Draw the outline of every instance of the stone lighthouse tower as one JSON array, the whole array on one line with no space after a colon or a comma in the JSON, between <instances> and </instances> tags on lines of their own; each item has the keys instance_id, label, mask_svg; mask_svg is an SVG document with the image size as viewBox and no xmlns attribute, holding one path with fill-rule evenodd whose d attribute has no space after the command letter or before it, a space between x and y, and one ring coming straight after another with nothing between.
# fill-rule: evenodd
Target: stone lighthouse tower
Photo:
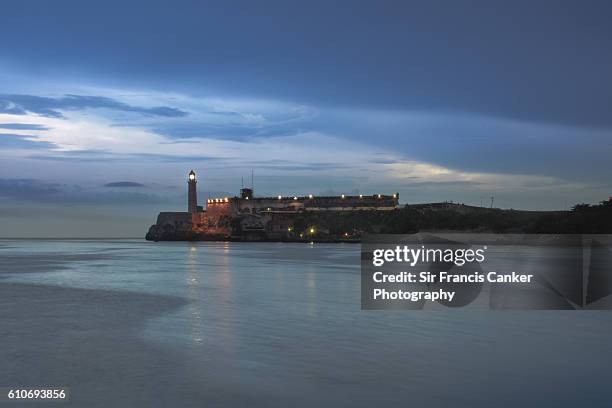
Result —
<instances>
[{"instance_id":1,"label":"stone lighthouse tower","mask_svg":"<svg viewBox=\"0 0 612 408\"><path fill-rule=\"evenodd\" d=\"M188 212L193 215L193 214L197 213L197 199L196 182L197 184L195 172L191 170L188 176Z\"/></svg>"}]
</instances>

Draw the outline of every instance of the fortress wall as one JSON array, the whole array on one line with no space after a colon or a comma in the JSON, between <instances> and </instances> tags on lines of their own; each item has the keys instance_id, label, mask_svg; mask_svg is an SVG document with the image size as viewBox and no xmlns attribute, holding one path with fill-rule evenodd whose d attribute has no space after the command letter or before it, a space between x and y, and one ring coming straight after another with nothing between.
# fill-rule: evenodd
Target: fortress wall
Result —
<instances>
[{"instance_id":1,"label":"fortress wall","mask_svg":"<svg viewBox=\"0 0 612 408\"><path fill-rule=\"evenodd\" d=\"M162 225L168 223L172 224L186 222L191 222L191 214L187 212L159 212L157 219L157 224Z\"/></svg>"},{"instance_id":2,"label":"fortress wall","mask_svg":"<svg viewBox=\"0 0 612 408\"><path fill-rule=\"evenodd\" d=\"M398 199L391 197L385 196L380 198L372 197L365 197L361 198L357 197L348 197L344 198L340 197L327 197L315 198L311 200L307 200L305 203L305 208L320 208L318 209L327 208L356 208L365 207L373 209L385 207L396 207L398 204Z\"/></svg>"},{"instance_id":3,"label":"fortress wall","mask_svg":"<svg viewBox=\"0 0 612 408\"><path fill-rule=\"evenodd\" d=\"M241 197L208 199L207 212L211 215L222 215L251 214L269 211L286 211L290 212L313 211L320 211L365 210L391 210L397 208L399 204L398 194L391 195L327 196L313 197L309 196L295 197L286 196L276 197Z\"/></svg>"},{"instance_id":4,"label":"fortress wall","mask_svg":"<svg viewBox=\"0 0 612 408\"><path fill-rule=\"evenodd\" d=\"M394 210L398 207L394 206L375 206L377 207L371 206L358 206L353 207L349 206L345 206L341 207L307 207L304 209L306 212L327 211L383 211L389 211Z\"/></svg>"},{"instance_id":5,"label":"fortress wall","mask_svg":"<svg viewBox=\"0 0 612 408\"><path fill-rule=\"evenodd\" d=\"M354 210L391 210L397 208L399 203L397 196L380 195L380 197L376 196L349 196L315 197L311 198L307 197L283 197L280 199L271 197L246 199L235 198L238 211L242 213L251 213L261 211L273 211L277 210L284 211L331 211Z\"/></svg>"},{"instance_id":6,"label":"fortress wall","mask_svg":"<svg viewBox=\"0 0 612 408\"><path fill-rule=\"evenodd\" d=\"M231 211L233 204L230 200L230 202L214 203L208 203L206 211L207 216L212 217L219 217L223 216L230 215L232 211Z\"/></svg>"},{"instance_id":7,"label":"fortress wall","mask_svg":"<svg viewBox=\"0 0 612 408\"><path fill-rule=\"evenodd\" d=\"M271 198L254 198L249 200L241 199L237 199L237 207L240 212L254 212L253 210L265 211L269 208L272 210L278 209L298 211L304 208L304 203L300 201L285 199L280 200Z\"/></svg>"},{"instance_id":8,"label":"fortress wall","mask_svg":"<svg viewBox=\"0 0 612 408\"><path fill-rule=\"evenodd\" d=\"M230 201L226 202L208 203L206 211L198 213L196 221L194 223L194 231L200 233L213 236L225 237L231 234L232 203Z\"/></svg>"}]
</instances>

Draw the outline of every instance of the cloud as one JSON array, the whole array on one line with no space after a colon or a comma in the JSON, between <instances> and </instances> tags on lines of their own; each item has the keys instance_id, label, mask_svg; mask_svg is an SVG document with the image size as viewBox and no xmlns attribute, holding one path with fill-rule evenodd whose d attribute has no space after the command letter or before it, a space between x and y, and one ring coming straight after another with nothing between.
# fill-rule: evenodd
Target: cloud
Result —
<instances>
[{"instance_id":1,"label":"cloud","mask_svg":"<svg viewBox=\"0 0 612 408\"><path fill-rule=\"evenodd\" d=\"M169 120L160 120L160 118L144 118L138 121L131 117L126 120L115 120L112 126L123 127L135 127L148 130L172 140L191 139L217 139L243 141L285 136L316 130L313 121L317 117L317 112L315 108L284 101L275 101L254 98L250 99L210 97L195 97L183 95L155 93L149 97L161 104L170 101L191 113L189 117ZM137 104L143 103L142 96L122 94L122 100Z\"/></svg>"},{"instance_id":2,"label":"cloud","mask_svg":"<svg viewBox=\"0 0 612 408\"><path fill-rule=\"evenodd\" d=\"M41 131L48 130L51 129L47 127L39 124L19 123L0 123L0 129L19 130L30 130Z\"/></svg>"},{"instance_id":3,"label":"cloud","mask_svg":"<svg viewBox=\"0 0 612 408\"><path fill-rule=\"evenodd\" d=\"M578 180L605 179L612 169L612 161L608 160L612 152L612 130L584 128L514 120L478 115L429 111L414 111L351 109L332 109L322 112L316 124L319 131L337 135L345 139L371 145L390 151L407 160L416 160L462 171L474 172L539 175Z\"/></svg>"},{"instance_id":4,"label":"cloud","mask_svg":"<svg viewBox=\"0 0 612 408\"><path fill-rule=\"evenodd\" d=\"M143 107L130 105L108 97L100 96L94 96L74 95L70 94L57 98L18 94L0 94L0 113L5 113L15 115L25 115L30 112L44 117L55 118L64 118L62 111L75 111L89 109L108 109L125 112L142 114L148 116L152 116L172 118L188 116L187 112L176 108L165 106Z\"/></svg>"},{"instance_id":5,"label":"cloud","mask_svg":"<svg viewBox=\"0 0 612 408\"><path fill-rule=\"evenodd\" d=\"M173 93L103 89L88 90L127 106L143 106L148 103L163 106L175 106L182 111L190 112L188 117L131 116L124 117L111 111L93 112L96 116L73 111L62 112L72 122L70 127L48 121L40 125L54 127L45 138L66 150L108 150L116 154L135 154L147 152L165 161L195 159L198 154L208 160L231 157L253 161L254 156L244 154L265 144L278 151L277 157L282 157L281 149L275 147L273 139L283 145L283 140L310 139L314 144L313 134L324 134L350 144L356 143L372 147L376 151L393 152L393 160L412 160L466 172L523 175L537 175L585 181L595 178L601 180L612 170L608 157L612 154L612 131L601 129L587 129L541 123L535 123L456 112L449 112L309 106L281 100L211 96L195 96ZM337 158L345 148L338 146ZM390 160L388 155L376 160Z\"/></svg>"},{"instance_id":6,"label":"cloud","mask_svg":"<svg viewBox=\"0 0 612 408\"><path fill-rule=\"evenodd\" d=\"M0 149L21 149L30 150L51 149L57 147L54 143L46 141L39 141L36 136L30 136L14 134L10 134L0 133Z\"/></svg>"},{"instance_id":7,"label":"cloud","mask_svg":"<svg viewBox=\"0 0 612 408\"><path fill-rule=\"evenodd\" d=\"M185 168L204 169L207 188L223 190L240 184L240 178L255 168L259 190L274 193L312 193L327 188L343 191L357 188L365 192L388 191L411 191L410 196L456 198L503 193L534 202L546 192L553 204L552 191L567 195L596 197L602 194L601 180L612 168L608 158L611 152L610 131L583 129L455 113L334 108L322 106L312 107L285 101L192 96L170 93L90 89L86 92L128 107L155 105L172 106L190 115L174 117L135 115L107 108L85 111L78 109L58 109L63 117L41 116L31 112L20 116L0 113L0 122L14 128L11 144L21 143L22 151L10 154L29 160L33 167L5 163L0 169L5 177L39 177L32 169L38 166L53 169L78 183L85 172L100 186L110 180L124 180L126 173L150 186L156 181L166 185L182 182ZM98 102L82 99L84 106L92 106ZM70 99L78 92L74 90L64 98ZM17 135L18 130L27 130L28 135Z\"/></svg>"},{"instance_id":8,"label":"cloud","mask_svg":"<svg viewBox=\"0 0 612 408\"><path fill-rule=\"evenodd\" d=\"M120 181L118 182L113 182L107 183L103 186L106 187L117 187L121 188L128 187L146 187L142 184L137 182L125 181Z\"/></svg>"},{"instance_id":9,"label":"cloud","mask_svg":"<svg viewBox=\"0 0 612 408\"><path fill-rule=\"evenodd\" d=\"M46 205L69 204L114 205L166 203L168 199L157 194L151 194L135 192L98 191L84 188L77 185L71 185L59 183L52 183L44 181L32 179L0 179L0 198L22 202L38 203Z\"/></svg>"}]
</instances>

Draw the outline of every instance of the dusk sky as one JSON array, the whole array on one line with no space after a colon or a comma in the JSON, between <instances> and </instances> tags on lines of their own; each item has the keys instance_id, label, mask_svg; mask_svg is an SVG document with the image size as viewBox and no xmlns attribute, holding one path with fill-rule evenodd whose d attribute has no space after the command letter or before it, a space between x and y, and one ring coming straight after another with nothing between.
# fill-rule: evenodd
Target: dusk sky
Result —
<instances>
[{"instance_id":1,"label":"dusk sky","mask_svg":"<svg viewBox=\"0 0 612 408\"><path fill-rule=\"evenodd\" d=\"M526 209L565 209L579 202L599 202L612 194L612 1L488 1L206 2L202 1L142 2L24 1L4 3L0 18L0 237L90 236L143 236L159 210L186 210L186 178L190 168L198 172L201 203L210 194L237 194L243 177L247 183L254 169L256 195L399 192L402 204L450 200L477 206L495 196L495 207Z\"/></svg>"}]
</instances>

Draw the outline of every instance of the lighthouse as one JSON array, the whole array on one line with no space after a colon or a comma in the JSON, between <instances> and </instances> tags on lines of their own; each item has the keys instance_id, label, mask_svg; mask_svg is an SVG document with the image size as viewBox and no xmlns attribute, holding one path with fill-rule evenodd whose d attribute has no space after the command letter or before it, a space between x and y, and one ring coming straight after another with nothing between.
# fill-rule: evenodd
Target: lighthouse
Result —
<instances>
[{"instance_id":1,"label":"lighthouse","mask_svg":"<svg viewBox=\"0 0 612 408\"><path fill-rule=\"evenodd\" d=\"M197 184L195 172L191 170L188 176L188 212L192 214L197 213L197 199L196 182Z\"/></svg>"}]
</instances>

